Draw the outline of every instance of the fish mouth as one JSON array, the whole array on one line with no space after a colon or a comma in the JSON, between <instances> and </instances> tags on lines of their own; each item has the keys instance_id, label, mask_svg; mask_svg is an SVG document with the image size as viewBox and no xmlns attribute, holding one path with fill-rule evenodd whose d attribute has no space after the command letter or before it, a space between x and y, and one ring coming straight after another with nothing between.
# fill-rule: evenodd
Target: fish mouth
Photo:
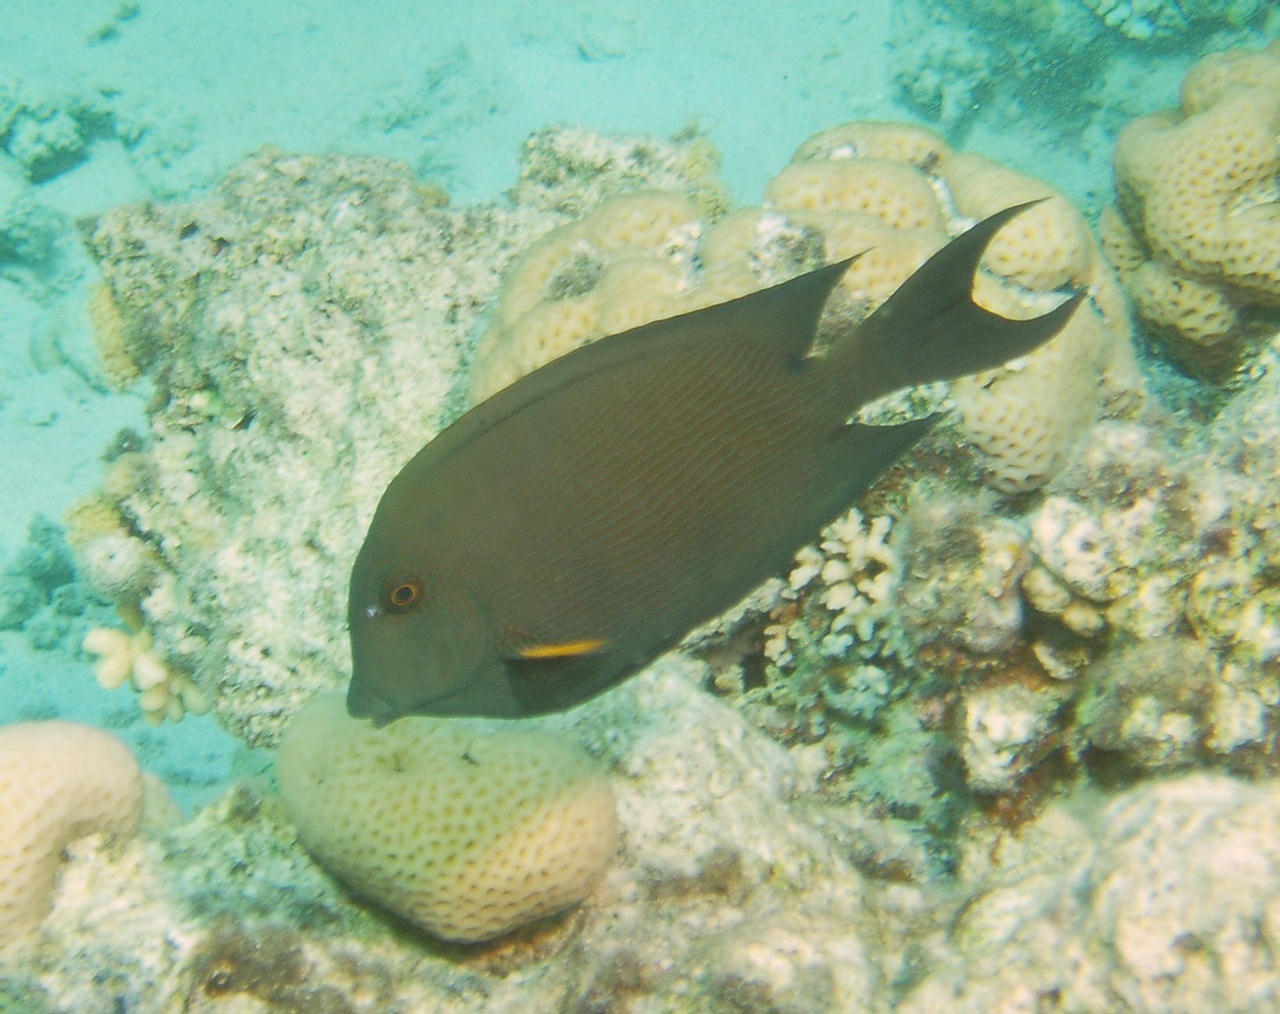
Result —
<instances>
[{"instance_id":1,"label":"fish mouth","mask_svg":"<svg viewBox=\"0 0 1280 1014\"><path fill-rule=\"evenodd\" d=\"M353 718L371 720L376 728L380 728L401 717L388 701L376 694L365 690L359 690L353 685L349 687L346 699L347 712Z\"/></svg>"},{"instance_id":2,"label":"fish mouth","mask_svg":"<svg viewBox=\"0 0 1280 1014\"><path fill-rule=\"evenodd\" d=\"M512 692L501 665L477 670L469 680L460 680L454 688L425 699L397 703L365 685L350 684L346 699L348 714L354 718L371 720L377 729L403 717L416 716L447 718L478 718L511 719L525 717Z\"/></svg>"}]
</instances>

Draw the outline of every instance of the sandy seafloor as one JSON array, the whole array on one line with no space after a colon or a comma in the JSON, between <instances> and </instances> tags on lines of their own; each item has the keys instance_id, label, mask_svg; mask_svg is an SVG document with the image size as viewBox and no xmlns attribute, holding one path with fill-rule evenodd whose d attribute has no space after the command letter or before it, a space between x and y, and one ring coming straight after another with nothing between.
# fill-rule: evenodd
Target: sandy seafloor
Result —
<instances>
[{"instance_id":1,"label":"sandy seafloor","mask_svg":"<svg viewBox=\"0 0 1280 1014\"><path fill-rule=\"evenodd\" d=\"M0 242L0 564L18 554L33 516L58 520L71 502L101 480L101 451L122 427L142 427L146 390L112 393L97 379L84 306L96 270L80 244L74 223L121 203L198 197L231 165L265 143L300 152L372 153L403 159L457 203L498 199L514 183L520 143L531 131L551 123L580 124L596 130L667 135L691 124L705 131L724 157L721 173L735 203L751 203L800 141L823 127L854 119L906 119L933 125L905 102L893 76L914 58L909 40L892 32L890 0L850 3L645 4L591 0L510 4L384 0L375 6L326 0L198 4L167 0L69 0L56 4L9 0L0 23L0 99L50 109L93 108L92 131L55 160L47 178L30 180L14 157L0 150L0 217L26 201L47 233L37 259ZM58 716L110 727L130 742L145 767L162 776L188 810L210 799L242 761L243 750L207 716L152 730L142 724L128 695L100 690L72 637L38 650L21 631L0 631L0 722ZM1051 181L1092 215L1109 199L1112 126L1103 107L1064 130L1048 130L1052 102L1028 94L1026 121L974 111L965 121L964 146ZM1132 105L1132 89L1141 86L1143 110L1175 105L1178 80L1195 56L1172 45L1159 50L1121 41L1108 51L1110 88ZM1242 27L1239 42L1255 45L1261 36Z\"/></svg>"}]
</instances>

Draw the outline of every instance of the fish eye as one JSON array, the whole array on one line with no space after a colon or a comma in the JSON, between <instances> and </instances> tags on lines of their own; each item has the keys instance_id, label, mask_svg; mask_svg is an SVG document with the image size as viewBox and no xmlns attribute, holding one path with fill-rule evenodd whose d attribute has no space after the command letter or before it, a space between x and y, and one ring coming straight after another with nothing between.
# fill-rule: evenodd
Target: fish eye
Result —
<instances>
[{"instance_id":1,"label":"fish eye","mask_svg":"<svg viewBox=\"0 0 1280 1014\"><path fill-rule=\"evenodd\" d=\"M385 592L385 602L388 609L393 612L405 612L417 606L423 598L423 584L417 577L406 577L394 581L389 584Z\"/></svg>"}]
</instances>

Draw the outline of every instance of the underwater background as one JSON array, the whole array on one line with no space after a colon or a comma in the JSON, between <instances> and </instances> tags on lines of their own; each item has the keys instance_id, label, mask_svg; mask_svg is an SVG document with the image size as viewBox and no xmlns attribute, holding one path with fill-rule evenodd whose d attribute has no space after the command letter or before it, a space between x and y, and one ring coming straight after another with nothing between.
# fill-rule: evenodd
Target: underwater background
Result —
<instances>
[{"instance_id":1,"label":"underwater background","mask_svg":"<svg viewBox=\"0 0 1280 1014\"><path fill-rule=\"evenodd\" d=\"M1280 12L1262 0L675 4L537 2L503 5L87 2L48 4L8 3L0 51L0 726L63 720L110 732L120 743L65 724L0 731L0 1011L1266 1011L1280 1009L1280 49ZM976 292L997 313L1032 317L1072 288L1090 295L1074 330L1020 365L898 400L888 416L952 409L947 421L761 593L613 692L535 725L539 741L480 726L460 768L432 752L450 734L398 723L380 738L321 703L292 716L350 675L344 611L351 562L382 489L408 457L467 406L581 342L748 291L869 247L841 297L863 317L949 237L1004 206L1049 197L989 260ZM389 739L426 788L398 788L373 768ZM348 780L314 774L337 757Z\"/></svg>"}]
</instances>

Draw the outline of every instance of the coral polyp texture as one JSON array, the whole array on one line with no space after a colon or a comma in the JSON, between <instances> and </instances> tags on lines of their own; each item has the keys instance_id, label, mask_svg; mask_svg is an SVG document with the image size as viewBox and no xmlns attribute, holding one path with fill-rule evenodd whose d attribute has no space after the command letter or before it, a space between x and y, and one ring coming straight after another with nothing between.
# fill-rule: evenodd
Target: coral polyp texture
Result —
<instances>
[{"instance_id":1,"label":"coral polyp texture","mask_svg":"<svg viewBox=\"0 0 1280 1014\"><path fill-rule=\"evenodd\" d=\"M1241 354L1280 325L1280 196L1275 185L1280 168L1280 43L1279 39L1261 51L1233 50L1207 55L1189 70L1182 84L1180 108L1146 115L1129 124L1117 140L1114 156L1117 204L1104 215L1102 232L1108 255L1116 266L1139 315L1165 342L1170 354L1194 372L1218 378L1235 368Z\"/></svg>"},{"instance_id":2,"label":"coral polyp texture","mask_svg":"<svg viewBox=\"0 0 1280 1014\"><path fill-rule=\"evenodd\" d=\"M64 721L24 722L0 728L0 950L39 926L49 911L64 848L81 836L100 833L127 835L136 829L141 814L142 786L140 770L128 748L113 736L98 729Z\"/></svg>"},{"instance_id":3,"label":"coral polyp texture","mask_svg":"<svg viewBox=\"0 0 1280 1014\"><path fill-rule=\"evenodd\" d=\"M953 949L950 962L927 973L892 1010L908 1014L945 1010L963 1014L1036 1009L1037 997L1053 997L1050 1009L1140 1012L1203 1009L1259 1012L1274 1009L1278 982L1268 953L1277 931L1277 840L1273 830L1280 799L1274 783L1248 784L1201 773L1133 788L1108 801L1092 800L1088 808L1053 807L1019 835L996 844L999 860L975 850L966 857L967 874L989 877L946 932Z\"/></svg>"},{"instance_id":4,"label":"coral polyp texture","mask_svg":"<svg viewBox=\"0 0 1280 1014\"><path fill-rule=\"evenodd\" d=\"M441 938L470 942L488 939L580 902L598 882L617 847L617 824L613 794L605 772L572 743L542 731L500 729L486 732L460 720L408 718L383 731L349 717L340 695L323 695L298 713L285 731L276 767L284 801L306 847L330 870L357 892Z\"/></svg>"}]
</instances>

